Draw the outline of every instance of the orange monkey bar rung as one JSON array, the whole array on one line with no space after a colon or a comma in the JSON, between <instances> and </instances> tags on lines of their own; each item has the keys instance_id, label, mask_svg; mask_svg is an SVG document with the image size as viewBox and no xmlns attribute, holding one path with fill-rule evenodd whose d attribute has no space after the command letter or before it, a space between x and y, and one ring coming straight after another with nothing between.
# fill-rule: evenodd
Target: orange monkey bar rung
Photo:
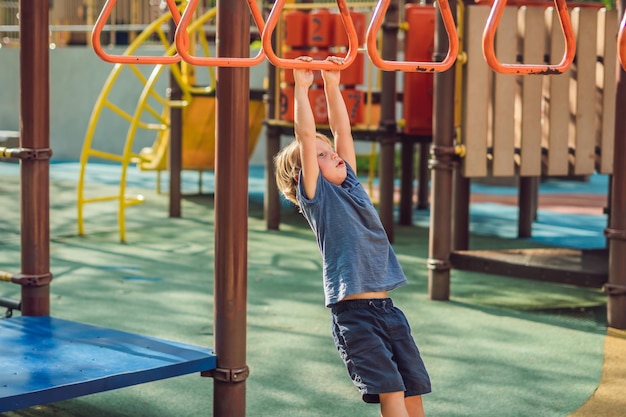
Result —
<instances>
[{"instance_id":1,"label":"orange monkey bar rung","mask_svg":"<svg viewBox=\"0 0 626 417\"><path fill-rule=\"evenodd\" d=\"M178 63L181 59L180 55L176 54L171 56L134 56L114 55L108 54L103 50L100 39L102 31L117 1L118 0L107 0L95 24L92 34L92 43L95 53L102 59L107 62L125 64L169 64ZM176 4L174 0L166 0L168 7L176 25L180 22L181 16Z\"/></svg>"},{"instance_id":2,"label":"orange monkey bar rung","mask_svg":"<svg viewBox=\"0 0 626 417\"><path fill-rule=\"evenodd\" d=\"M448 0L439 0L438 3L441 14L449 40L447 54L443 61L439 62L397 61L383 60L380 56L377 49L376 35L381 26L391 0L380 0L376 7L369 27L367 31L367 52L374 65L383 70L388 71L392 71L399 70L405 72L442 72L448 70L454 63L457 57L459 45L457 32L453 14L448 2Z\"/></svg>"},{"instance_id":3,"label":"orange monkey bar rung","mask_svg":"<svg viewBox=\"0 0 626 417\"><path fill-rule=\"evenodd\" d=\"M625 12L621 21L617 39L618 43L618 58L621 65L624 70L626 70L626 14Z\"/></svg>"},{"instance_id":4,"label":"orange monkey bar rung","mask_svg":"<svg viewBox=\"0 0 626 417\"><path fill-rule=\"evenodd\" d=\"M188 50L189 41L188 37L187 28L192 18L197 6L198 0L191 0L184 11L176 30L175 37L176 48L182 59L192 65L205 66L236 67L249 67L254 66L262 62L265 57L265 53L262 48L255 57L197 57L190 54ZM248 5L254 20L260 32L264 30L265 23L255 0L247 0Z\"/></svg>"},{"instance_id":5,"label":"orange monkey bar rung","mask_svg":"<svg viewBox=\"0 0 626 417\"><path fill-rule=\"evenodd\" d=\"M526 75L541 74L545 75L562 73L570 67L574 59L576 51L576 42L574 33L568 11L566 0L554 0L565 41L565 52L560 63L555 65L541 64L501 64L495 55L494 47L496 30L505 7L507 0L494 0L483 34L483 54L489 66L496 72L506 74L515 74Z\"/></svg>"},{"instance_id":6,"label":"orange monkey bar rung","mask_svg":"<svg viewBox=\"0 0 626 417\"><path fill-rule=\"evenodd\" d=\"M340 15L348 36L349 45L347 53L343 64L338 64L325 60L313 60L308 62L292 59L279 58L275 53L272 46L272 34L276 26L285 3L285 0L277 0L271 10L266 24L261 36L263 48L268 59L272 64L279 68L292 69L331 70L335 70L340 66L349 66L356 58L358 50L358 36L348 7L345 0L337 0Z\"/></svg>"}]
</instances>

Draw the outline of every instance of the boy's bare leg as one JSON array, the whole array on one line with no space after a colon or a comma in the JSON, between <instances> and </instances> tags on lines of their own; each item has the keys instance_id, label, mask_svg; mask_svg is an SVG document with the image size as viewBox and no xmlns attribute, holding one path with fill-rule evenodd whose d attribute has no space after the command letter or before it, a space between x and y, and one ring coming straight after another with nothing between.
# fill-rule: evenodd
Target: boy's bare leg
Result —
<instances>
[{"instance_id":1,"label":"boy's bare leg","mask_svg":"<svg viewBox=\"0 0 626 417\"><path fill-rule=\"evenodd\" d=\"M421 396L411 396L405 398L405 402L406 408L408 412L409 417L424 417L425 415L423 407L422 398Z\"/></svg>"},{"instance_id":2,"label":"boy's bare leg","mask_svg":"<svg viewBox=\"0 0 626 417\"><path fill-rule=\"evenodd\" d=\"M405 403L404 392L399 391L388 393L380 394L381 417L411 417L409 414Z\"/></svg>"}]
</instances>

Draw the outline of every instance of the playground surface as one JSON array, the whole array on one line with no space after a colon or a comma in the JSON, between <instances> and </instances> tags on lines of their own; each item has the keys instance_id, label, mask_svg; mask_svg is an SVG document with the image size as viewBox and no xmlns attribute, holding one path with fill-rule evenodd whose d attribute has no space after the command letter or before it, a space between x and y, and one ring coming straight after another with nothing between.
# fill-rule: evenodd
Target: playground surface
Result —
<instances>
[{"instance_id":1,"label":"playground surface","mask_svg":"<svg viewBox=\"0 0 626 417\"><path fill-rule=\"evenodd\" d=\"M433 392L423 398L427 417L563 417L623 417L626 413L626 332L606 328L606 296L599 290L453 270L451 301L433 302L427 296L428 212L415 212L414 226L396 226L394 247L409 279L409 285L391 293L396 303L405 311L433 381ZM206 347L213 344L213 221L212 174L204 173L204 194L197 194L197 174L184 172L182 218L167 218L168 196L154 192L154 173L130 171L128 191L144 194L145 203L127 210L127 243L119 244L115 202L86 207L86 236L77 237L76 200L77 163L52 163L50 174L51 270L55 278L51 286L51 313L53 317ZM287 205L282 210L281 231L266 231L262 214L263 170L254 166L250 171L248 270L248 323L247 360L251 373L245 384L248 417L378 416L378 406L363 404L348 377L331 341L329 313L323 305L320 258L314 238L303 218ZM476 186L471 211L471 249L495 249L561 246L603 248L606 222L598 196L606 195L606 179L592 177L588 183L554 182L542 184L538 220L533 227L533 239L515 240L516 209L511 203L512 187ZM193 374L0 414L4 417L195 417L211 415L213 397L212 380ZM0 270L19 271L19 165L4 162L0 167L0 195L4 215L0 223ZM117 192L117 167L94 164L88 167L87 186ZM19 287L4 283L0 296L18 298ZM589 202L569 211L571 199Z\"/></svg>"}]
</instances>

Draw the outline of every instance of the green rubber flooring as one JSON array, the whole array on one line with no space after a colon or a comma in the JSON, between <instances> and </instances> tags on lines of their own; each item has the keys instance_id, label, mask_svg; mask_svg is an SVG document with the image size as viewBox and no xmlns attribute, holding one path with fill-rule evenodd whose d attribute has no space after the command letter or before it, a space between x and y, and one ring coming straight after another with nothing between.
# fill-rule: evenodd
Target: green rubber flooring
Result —
<instances>
[{"instance_id":1,"label":"green rubber flooring","mask_svg":"<svg viewBox=\"0 0 626 417\"><path fill-rule=\"evenodd\" d=\"M432 379L433 393L423 397L427 417L562 417L577 411L595 391L602 377L606 331L606 296L597 290L458 271L452 272L452 297L447 303L428 300L426 259L429 231L421 226L397 226L394 246L411 284L392 293L394 300L406 313ZM50 290L53 317L202 346L213 345L214 212L212 196L191 196L183 199L183 218L173 219L167 217L168 197L140 184L128 191L142 192L146 203L127 209L127 244L118 243L116 203L93 204L86 209L86 236L76 236L76 184L70 177L51 177L51 270L55 277ZM247 361L252 373L246 383L246 414L252 417L379 416L379 407L362 403L334 348L329 328L329 313L323 305L320 256L313 236L301 216L289 208L284 207L280 232L266 232L260 201L251 198L249 220ZM212 380L193 374L1 414L5 417L53 416L58 417L197 417L211 415L213 399ZM19 272L19 171L0 170L0 270ZM475 249L535 247L536 242L481 235L471 237ZM1 282L0 297L19 298L19 287ZM103 181L90 185L104 194L118 190L113 184ZM63 164L51 166L58 173Z\"/></svg>"}]
</instances>

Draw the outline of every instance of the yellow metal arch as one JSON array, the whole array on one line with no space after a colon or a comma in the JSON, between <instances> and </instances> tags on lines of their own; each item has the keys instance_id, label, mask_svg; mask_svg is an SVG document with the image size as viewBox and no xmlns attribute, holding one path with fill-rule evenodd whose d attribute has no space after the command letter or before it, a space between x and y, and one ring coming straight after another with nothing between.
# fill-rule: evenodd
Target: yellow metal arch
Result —
<instances>
[{"instance_id":1,"label":"yellow metal arch","mask_svg":"<svg viewBox=\"0 0 626 417\"><path fill-rule=\"evenodd\" d=\"M146 77L135 64L116 64L109 75L95 104L89 122L81 154L77 197L77 219L79 235L84 235L84 204L118 200L118 223L121 242L125 240L125 208L143 202L143 196L126 196L127 171L130 164L147 162L147 156L134 153L132 147L138 128L157 132L157 143L162 142L165 134L169 131L169 108L176 106L187 106L193 93L208 93L215 89L215 76L213 68L208 68L211 82L207 87L193 87L193 67L182 66L182 70L176 65L167 65L184 93L181 101L173 102L159 94L155 88L155 84L166 65L156 65L150 76ZM91 157L120 163L122 169L119 194L109 195L85 198L85 184L86 166ZM106 152L93 148L94 135L105 107L130 124L122 154ZM127 112L113 102L111 92L123 68L128 68L144 86L134 112ZM164 47L164 55L173 55L176 47L169 42L162 28L172 17L167 13L157 19L141 33L125 51L124 55L131 55L148 40L156 36ZM211 9L193 22L189 27L190 34L203 35L203 24L215 17L216 9ZM193 36L198 39L205 54L209 53L209 47L205 36ZM152 99L163 108L159 109L148 103L148 99ZM150 116L156 122L148 122L143 119L144 115Z\"/></svg>"}]
</instances>

